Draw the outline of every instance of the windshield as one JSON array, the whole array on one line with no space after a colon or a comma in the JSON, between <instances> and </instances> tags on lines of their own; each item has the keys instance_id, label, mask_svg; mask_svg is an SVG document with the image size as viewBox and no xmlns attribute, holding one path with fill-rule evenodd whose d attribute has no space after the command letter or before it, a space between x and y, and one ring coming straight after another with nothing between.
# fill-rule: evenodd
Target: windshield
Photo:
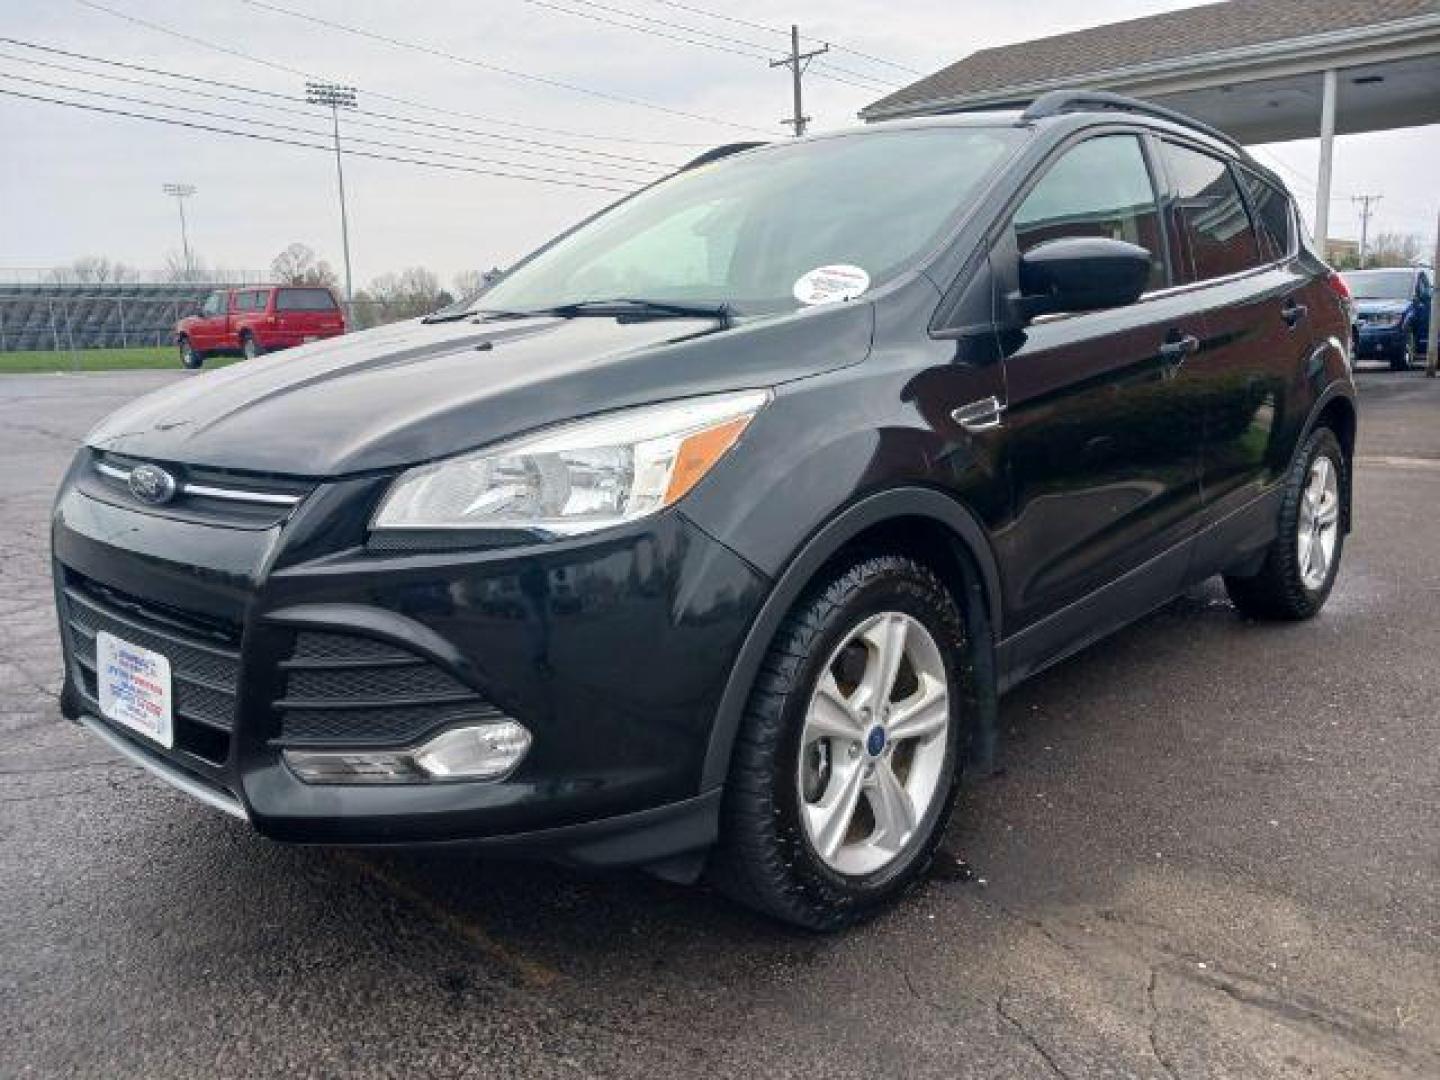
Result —
<instances>
[{"instance_id":1,"label":"windshield","mask_svg":"<svg viewBox=\"0 0 1440 1080\"><path fill-rule=\"evenodd\" d=\"M1415 274L1410 271L1375 271L1342 275L1354 299L1363 300L1391 299L1396 300L1407 300L1412 297L1415 285Z\"/></svg>"},{"instance_id":2,"label":"windshield","mask_svg":"<svg viewBox=\"0 0 1440 1080\"><path fill-rule=\"evenodd\" d=\"M742 312L792 309L799 278L823 267L860 268L873 287L906 268L940 241L978 185L1025 135L1019 128L937 127L859 133L773 146L717 161L674 176L610 210L511 272L472 303L480 311L530 311L596 300L627 298L698 304L728 304Z\"/></svg>"}]
</instances>

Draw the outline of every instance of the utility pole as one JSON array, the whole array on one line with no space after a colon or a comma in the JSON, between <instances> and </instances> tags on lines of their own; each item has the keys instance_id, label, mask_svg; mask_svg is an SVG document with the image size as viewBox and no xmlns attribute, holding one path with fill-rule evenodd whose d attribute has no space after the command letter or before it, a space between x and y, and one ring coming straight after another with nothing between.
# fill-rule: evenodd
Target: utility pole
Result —
<instances>
[{"instance_id":1,"label":"utility pole","mask_svg":"<svg viewBox=\"0 0 1440 1080\"><path fill-rule=\"evenodd\" d=\"M182 248L185 268L187 279L194 276L194 266L188 242L188 233L183 200L196 194L197 190L195 186L187 184L166 183L161 186L164 193L175 198L178 206L182 238Z\"/></svg>"},{"instance_id":2,"label":"utility pole","mask_svg":"<svg viewBox=\"0 0 1440 1080\"><path fill-rule=\"evenodd\" d=\"M332 117L342 233L342 243L345 271L345 291L347 316L353 318L353 296L351 262L348 234L348 226L338 113L341 107L354 108L356 104L356 92L354 87L306 81L307 103L327 105L332 109Z\"/></svg>"},{"instance_id":3,"label":"utility pole","mask_svg":"<svg viewBox=\"0 0 1440 1080\"><path fill-rule=\"evenodd\" d=\"M1380 195L1361 195L1351 197L1352 203L1360 204L1362 208L1360 212L1361 220L1361 235L1359 253L1359 269L1365 269L1368 247L1368 224L1373 213L1372 204L1378 203L1384 197Z\"/></svg>"},{"instance_id":4,"label":"utility pole","mask_svg":"<svg viewBox=\"0 0 1440 1080\"><path fill-rule=\"evenodd\" d=\"M828 43L821 47L804 53L800 52L800 38L798 26L791 24L791 52L787 57L770 61L770 68L787 67L791 68L793 93L793 116L780 122L793 127L793 135L797 137L803 136L810 118L804 115L802 99L802 77L810 62L814 58L829 51Z\"/></svg>"}]
</instances>

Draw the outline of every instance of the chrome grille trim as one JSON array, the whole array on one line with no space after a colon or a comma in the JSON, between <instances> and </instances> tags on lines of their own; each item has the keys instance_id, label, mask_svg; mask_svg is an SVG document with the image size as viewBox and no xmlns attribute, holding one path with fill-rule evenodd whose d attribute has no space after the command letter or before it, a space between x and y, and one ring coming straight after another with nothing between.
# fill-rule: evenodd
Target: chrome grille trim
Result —
<instances>
[{"instance_id":1,"label":"chrome grille trim","mask_svg":"<svg viewBox=\"0 0 1440 1080\"><path fill-rule=\"evenodd\" d=\"M186 495L260 505L284 507L293 507L301 501L301 496L288 494L219 487L213 485L182 482L177 485L177 495ZM128 485L132 470L121 468L102 460L97 460L93 463L97 472L120 483Z\"/></svg>"}]
</instances>

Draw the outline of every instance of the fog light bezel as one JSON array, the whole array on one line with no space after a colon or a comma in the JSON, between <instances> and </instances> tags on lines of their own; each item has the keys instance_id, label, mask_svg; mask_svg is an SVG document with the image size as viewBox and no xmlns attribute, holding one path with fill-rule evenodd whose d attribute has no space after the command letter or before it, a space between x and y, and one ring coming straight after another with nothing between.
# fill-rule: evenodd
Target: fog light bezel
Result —
<instances>
[{"instance_id":1,"label":"fog light bezel","mask_svg":"<svg viewBox=\"0 0 1440 1080\"><path fill-rule=\"evenodd\" d=\"M282 750L282 760L298 780L310 786L407 786L462 783L496 783L511 776L528 754L534 740L529 730L516 720L452 724L410 747L361 747L329 748L289 747ZM473 750L475 738L488 745L492 753L496 744L507 739L518 745L508 748L508 755L490 767L448 772L435 768L436 756L447 751Z\"/></svg>"}]
</instances>

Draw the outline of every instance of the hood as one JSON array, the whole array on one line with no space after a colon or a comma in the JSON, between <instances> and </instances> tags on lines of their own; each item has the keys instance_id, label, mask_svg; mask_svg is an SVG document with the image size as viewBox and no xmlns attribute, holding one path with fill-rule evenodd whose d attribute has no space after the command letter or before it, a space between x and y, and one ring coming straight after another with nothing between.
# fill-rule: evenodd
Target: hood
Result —
<instances>
[{"instance_id":1,"label":"hood","mask_svg":"<svg viewBox=\"0 0 1440 1080\"><path fill-rule=\"evenodd\" d=\"M414 464L490 443L549 424L612 409L705 393L764 387L857 363L869 352L873 317L869 302L810 307L790 314L741 321L726 327L711 319L661 319L627 322L598 317L438 323L407 322L334 338L192 378L128 405L99 424L85 440L91 446L137 457L193 465L324 478Z\"/></svg>"},{"instance_id":2,"label":"hood","mask_svg":"<svg viewBox=\"0 0 1440 1080\"><path fill-rule=\"evenodd\" d=\"M1373 299L1369 300L1355 300L1354 303L1357 314L1388 314L1399 315L1404 313L1409 307L1409 301L1392 299Z\"/></svg>"}]
</instances>

